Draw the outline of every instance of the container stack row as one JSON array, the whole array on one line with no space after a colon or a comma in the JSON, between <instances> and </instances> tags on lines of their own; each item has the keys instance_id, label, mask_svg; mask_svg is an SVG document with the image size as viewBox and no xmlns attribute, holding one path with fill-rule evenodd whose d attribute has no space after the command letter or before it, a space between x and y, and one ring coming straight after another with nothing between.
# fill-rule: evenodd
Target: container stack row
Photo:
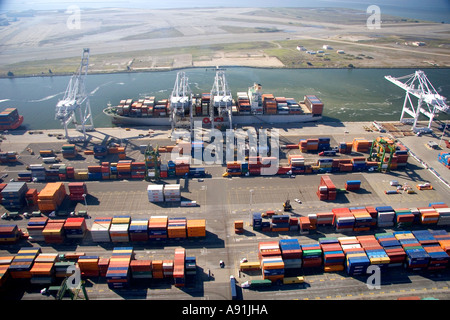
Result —
<instances>
[{"instance_id":1,"label":"container stack row","mask_svg":"<svg viewBox=\"0 0 450 320\"><path fill-rule=\"evenodd\" d=\"M388 227L407 228L414 225L431 226L445 226L449 225L450 218L450 208L445 204L431 204L427 207L413 208L401 208L395 209L390 206L380 206L350 207L334 208L328 212L310 213L306 216L296 217L291 217L288 215L275 215L275 211L266 211L265 213L257 212L252 213L251 218L251 223L253 230L265 232L269 232L292 231L299 230L301 234L308 234L310 230L315 230L319 227L334 226L337 232L359 232L368 231L377 227L381 228Z\"/></svg>"},{"instance_id":2,"label":"container stack row","mask_svg":"<svg viewBox=\"0 0 450 320\"><path fill-rule=\"evenodd\" d=\"M0 163L16 163L18 160L18 156L16 151L9 151L7 152L0 152Z\"/></svg>"}]
</instances>

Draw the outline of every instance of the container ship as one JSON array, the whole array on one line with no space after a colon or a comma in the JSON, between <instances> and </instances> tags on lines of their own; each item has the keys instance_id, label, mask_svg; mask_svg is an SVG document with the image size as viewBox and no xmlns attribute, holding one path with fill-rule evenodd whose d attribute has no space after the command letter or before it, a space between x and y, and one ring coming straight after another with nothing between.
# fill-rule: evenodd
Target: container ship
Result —
<instances>
[{"instance_id":1,"label":"container ship","mask_svg":"<svg viewBox=\"0 0 450 320\"><path fill-rule=\"evenodd\" d=\"M281 97L270 94L263 94L261 84L254 84L245 92L237 92L236 96L232 97L231 93L217 92L194 94L178 94L180 90L174 90L170 98L158 100L154 96L142 98L137 100L123 98L117 106L110 105L102 111L111 118L114 124L145 126L173 126L188 126L196 121L201 121L205 125L212 124L216 126L222 125L227 126L232 124L279 123L297 123L321 120L324 106L323 102L316 95L305 95L304 100L299 102L292 98Z\"/></svg>"},{"instance_id":2,"label":"container ship","mask_svg":"<svg viewBox=\"0 0 450 320\"><path fill-rule=\"evenodd\" d=\"M22 125L24 119L22 115L19 115L18 110L15 108L8 108L1 112L0 113L0 130L9 130L16 129Z\"/></svg>"}]
</instances>

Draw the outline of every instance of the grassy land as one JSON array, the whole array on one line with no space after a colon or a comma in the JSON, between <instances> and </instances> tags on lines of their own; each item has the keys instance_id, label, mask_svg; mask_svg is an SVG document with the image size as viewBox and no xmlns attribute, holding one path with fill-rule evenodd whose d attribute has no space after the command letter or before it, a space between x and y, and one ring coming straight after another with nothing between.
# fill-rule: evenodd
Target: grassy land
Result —
<instances>
[{"instance_id":1,"label":"grassy land","mask_svg":"<svg viewBox=\"0 0 450 320\"><path fill-rule=\"evenodd\" d=\"M219 53L252 54L256 53L278 58L286 68L336 68L359 67L411 67L414 63L418 66L425 67L432 67L425 62L426 54L414 51L401 53L402 61L398 60L399 53L370 46L362 46L357 44L366 44L407 49L409 47L397 45L407 40L399 37L386 37L372 40L361 40L354 43L347 41L341 41L337 42L311 39L299 40L265 41L240 43L222 44L165 49L138 51L96 55L90 56L90 72L97 73L127 72L129 64L135 61L136 70L151 70L152 66L156 68L190 67L196 61L203 61L211 59ZM0 77L6 77L9 70L16 76L73 74L77 69L80 62L78 57L73 58L24 62L10 65L0 68ZM428 46L419 50L444 50L449 44L431 40ZM310 54L305 51L300 51L295 48L300 44L309 50L314 51L322 50L325 43L332 46L334 50L326 50L322 53ZM185 62L184 66L173 62L182 56ZM344 54L336 53L339 49L344 50ZM406 65L399 64L401 62Z\"/></svg>"}]
</instances>

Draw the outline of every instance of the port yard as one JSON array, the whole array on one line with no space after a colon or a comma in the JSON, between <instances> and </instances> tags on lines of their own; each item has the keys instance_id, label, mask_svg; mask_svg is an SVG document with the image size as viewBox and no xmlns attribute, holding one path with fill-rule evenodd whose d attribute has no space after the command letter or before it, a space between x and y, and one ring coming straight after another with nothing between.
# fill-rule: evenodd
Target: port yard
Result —
<instances>
[{"instance_id":1,"label":"port yard","mask_svg":"<svg viewBox=\"0 0 450 320\"><path fill-rule=\"evenodd\" d=\"M445 202L449 205L450 189L418 161L409 156L406 168L385 173L373 172L339 172L328 174L337 188L343 188L348 181L360 181L361 189L339 193L335 200L319 201L317 190L324 173L299 174L292 178L288 175L223 177L226 165L203 165L208 173L204 179L178 177L161 179L168 184L179 183L182 200L196 201L196 207L182 207L177 203L153 203L148 200L147 186L152 183L137 179L86 181L88 195L85 202L65 200L59 209L66 212L87 210L90 219L86 219L87 229L91 228L96 217L130 216L131 220L148 219L152 216L184 217L188 220L201 219L206 220L206 236L143 242L93 242L89 233L83 240L65 241L61 243L41 244L42 253L82 252L89 256L111 257L114 247L132 247L137 260L173 260L175 248L185 248L187 257L196 257L196 275L188 280L183 288L175 287L170 280L156 279L134 283L127 289L110 289L104 277L87 278L86 287L90 299L230 300L229 276L234 274L239 285L251 279L262 279L260 271L240 272L240 260L245 257L250 261L258 261L258 243L296 238L303 245L316 243L320 238L357 236L404 230L449 230L448 226L414 225L409 228L376 227L368 231L339 232L333 226L323 226L304 234L297 231L262 231L253 229L251 217L252 212L281 211L285 200L290 198L293 209L289 214L293 218L306 217L310 214L341 208L377 206L391 206L395 208L427 207L429 203ZM367 276L350 276L344 271L326 272L320 267L304 271L304 282L253 289L239 289L238 294L245 300L290 300L395 299L406 296L433 297L447 300L450 296L450 274L448 268L435 272L428 270L417 272L398 267L382 272L380 289L369 290L366 284ZM64 159L59 151L66 142L57 137L63 130L15 131L5 135L1 145L2 151L16 151L18 155L17 163L1 165L1 174L9 174L2 183L7 183L24 171L26 166L43 162L38 150L55 150L58 158L79 170L105 161L118 162L116 153L100 160L84 151L111 139L125 148L126 158L135 161L145 161L139 146L149 144L164 146L175 145L168 137L170 130L162 129L152 130L136 128L100 128L90 134L88 144L76 143L79 155L78 159ZM370 141L382 135L386 137L390 134L364 130L372 123L330 123L309 124L280 128L280 145L298 144L301 139L330 137L330 146L336 146L343 141L351 142L355 138L364 138ZM437 156L440 151L427 148L426 143L432 140L439 144L440 136L424 135L420 137L401 135L397 132L398 139L446 180L450 182L448 169L438 162ZM21 286L9 286L0 293L11 300L54 299L53 295L41 295L42 285L25 284ZM280 165L287 165L289 154L303 155L306 163L314 163L320 158L316 152L303 153L298 149L282 149L280 151ZM14 255L23 247L39 246L35 243L21 239L17 244L0 245L0 256ZM416 193L385 194L385 190L396 189L390 185L391 179L410 184ZM16 220L1 220L1 225L16 224L25 231L28 221L21 212ZM233 223L237 220L243 221L244 233L236 234ZM416 184L431 182L432 190L417 191ZM368 155L363 153L337 154L340 159ZM46 182L28 183L29 188L44 189ZM167 163L171 154L161 152L161 163ZM225 264L223 268L218 265L221 259ZM446 148L443 142L441 148Z\"/></svg>"}]
</instances>

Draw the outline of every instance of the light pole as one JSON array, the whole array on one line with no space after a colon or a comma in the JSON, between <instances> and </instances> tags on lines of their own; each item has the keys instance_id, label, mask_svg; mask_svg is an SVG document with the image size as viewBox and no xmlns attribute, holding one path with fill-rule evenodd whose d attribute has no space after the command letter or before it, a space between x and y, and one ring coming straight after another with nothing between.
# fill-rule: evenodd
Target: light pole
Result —
<instances>
[{"instance_id":1,"label":"light pole","mask_svg":"<svg viewBox=\"0 0 450 320\"><path fill-rule=\"evenodd\" d=\"M250 222L252 222L252 211L253 195L254 189L251 189L249 190L250 194L250 201L249 205L250 213Z\"/></svg>"},{"instance_id":2,"label":"light pole","mask_svg":"<svg viewBox=\"0 0 450 320\"><path fill-rule=\"evenodd\" d=\"M444 135L445 135L445 131L446 129L448 124L448 120L447 120L442 133L439 145L440 148Z\"/></svg>"}]
</instances>

